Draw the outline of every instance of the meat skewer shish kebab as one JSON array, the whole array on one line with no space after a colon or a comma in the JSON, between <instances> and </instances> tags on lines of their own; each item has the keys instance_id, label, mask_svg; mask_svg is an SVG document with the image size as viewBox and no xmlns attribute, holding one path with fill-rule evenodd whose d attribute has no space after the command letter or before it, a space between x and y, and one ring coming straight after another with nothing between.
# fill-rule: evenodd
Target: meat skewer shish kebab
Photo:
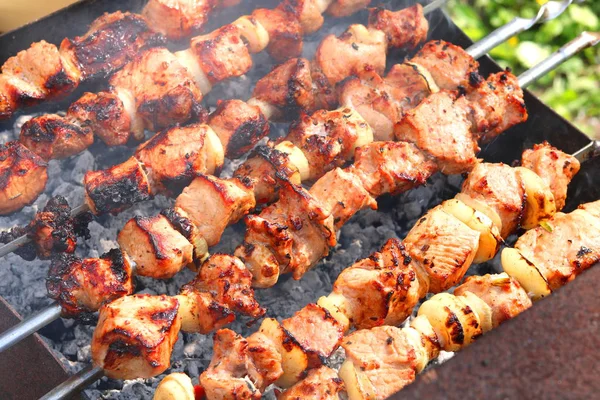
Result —
<instances>
[{"instance_id":1,"label":"meat skewer shish kebab","mask_svg":"<svg viewBox=\"0 0 600 400\"><path fill-rule=\"evenodd\" d=\"M263 26L268 22L257 17L245 16L211 33L193 38L189 49L173 53L164 48L151 49L127 65L110 79L111 91L93 94L88 92L71 105L65 117L53 114L35 117L23 125L18 143L10 143L3 150L8 158L26 157L35 168L26 176L7 184L3 191L5 196L0 203L0 214L15 212L35 200L44 189L47 178L46 161L53 158L65 158L81 152L93 144L95 134L110 146L123 145L133 140L143 140L145 129L156 130L195 120L214 124L232 122L220 120L231 115L209 120L199 103L215 83L246 74L253 64L251 53L262 51L268 45L275 45L281 38L279 31L271 32ZM375 36L377 43L365 43L365 49L373 48L380 53L384 69L387 49L395 46L412 48L426 39L428 24L423 13L434 8L423 9L419 4L404 10L385 13L383 29L391 31L386 35L382 30L357 25L362 37L347 39L362 45L361 39L372 42ZM254 144L261 132L253 132L251 121L240 128L248 137L224 142L229 154L233 155ZM263 118L270 118L251 102L230 101L220 106L220 113L230 112L243 117L245 113L259 114ZM315 83L315 97L327 104L333 90L316 65L310 79ZM270 15L278 11L262 9L254 12ZM371 63L367 54L360 59L366 65ZM297 41L302 42L301 34L296 36ZM391 30L387 25L402 28ZM23 187L25 182L30 183L25 191ZM219 125L213 128L219 134ZM352 48L346 51L358 52Z\"/></svg>"},{"instance_id":2,"label":"meat skewer shish kebab","mask_svg":"<svg viewBox=\"0 0 600 400\"><path fill-rule=\"evenodd\" d=\"M194 246L199 236L197 227L186 218L181 218L185 211L167 210L163 214L153 219L134 222L138 227L157 230L154 237L150 240L154 243L161 243L161 248L168 249L180 248L187 251L180 251L175 254L168 253L173 257L157 257L154 264L148 263L134 255L130 254L138 263L138 274L159 277L164 277L175 273L185 266L186 258L193 258ZM378 191L378 195L384 192L392 192L409 189L411 185L406 186L406 181L401 178L405 175L407 165L403 163L387 165L383 163L381 167L373 166L373 170L371 182ZM57 305L51 307L37 316L19 325L3 334L0 341L0 349L7 348L35 330L60 316L61 306ZM352 210L348 210L338 207L333 210L334 214L342 211L345 215L337 221L336 225L344 222L361 207L370 203L350 202ZM564 59L570 51L581 45L576 42L566 46L561 58ZM540 74L546 72L552 66L544 62L535 70ZM143 236L137 241L136 248L146 250L143 244L148 241ZM338 169L332 172L332 176L344 176L343 171ZM53 297L58 299L63 298L64 294L57 291ZM167 234L173 230L169 222L176 228L175 235ZM50 279L60 281L65 277L62 276ZM401 151L406 147L406 143L397 149ZM363 200L372 196L360 196ZM301 189L297 188L293 193L297 193ZM391 144L378 144L385 147ZM149 255L156 254L150 250ZM259 282L259 286L267 286ZM380 168L386 173L382 174ZM393 181L400 178L397 183ZM381 181L380 185L375 181ZM334 187L340 183L334 183ZM363 192L368 193L364 188ZM187 240L192 240L187 244ZM72 264L77 266L77 262ZM115 297L110 297L107 301Z\"/></svg>"},{"instance_id":3,"label":"meat skewer shish kebab","mask_svg":"<svg viewBox=\"0 0 600 400\"><path fill-rule=\"evenodd\" d=\"M85 34L71 39L65 38L58 47L43 40L32 44L29 48L8 59L1 67L0 82L0 120L11 118L22 108L71 94L81 83L97 78L107 78L147 49L164 45L166 41L165 37L171 40L178 40L200 32L215 9L236 6L240 0L149 0L141 14L119 11L101 16L93 21Z\"/></svg>"},{"instance_id":4,"label":"meat skewer shish kebab","mask_svg":"<svg viewBox=\"0 0 600 400\"><path fill-rule=\"evenodd\" d=\"M547 147L541 147L539 150L539 151L545 151L554 152L556 151L552 149ZM114 363L114 357L113 357L111 362L113 366L115 366ZM519 187L515 188L518 190L522 190L523 189ZM527 218L533 218L536 216L530 216ZM125 363L127 363L127 360L121 360ZM107 343L106 341L102 340L103 343ZM97 331L101 330L100 326ZM130 298L135 298L135 296L134 296ZM527 178L530 179L531 179L531 177ZM559 191L557 193L561 191L559 189ZM118 303L114 303L112 304L116 304ZM536 151L538 151L538 150L537 148ZM552 193L551 196L553 196ZM116 369L119 370L119 368ZM527 181L530 182L532 181ZM117 371L116 373L118 373ZM538 182L539 184L539 181ZM539 190L539 187L538 188ZM472 261L472 258L471 259Z\"/></svg>"},{"instance_id":5,"label":"meat skewer shish kebab","mask_svg":"<svg viewBox=\"0 0 600 400\"><path fill-rule=\"evenodd\" d=\"M285 388L293 385L304 376L304 371L319 366L342 342L343 337L350 327L369 328L385 324L398 324L408 317L419 300L429 293L440 293L459 283L472 263L487 261L495 255L502 241L500 231L506 226L533 226L551 216L564 198L568 184L579 165L575 158L544 144L523 152L522 167L513 168L503 164L480 163L465 181L461 194L428 212L413 228L402 243L393 239L377 254L358 262L344 271L336 281L332 294L303 308L292 317L281 322L271 319L264 320L258 332L245 340L228 330L216 332L214 360L201 377L201 383L209 399L222 398L260 398L260 392L273 383ZM133 295L123 297L102 307L92 343L92 356L96 365L102 366L109 377L124 379L143 377L162 372L168 366L172 344L179 328L176 316L167 328L162 320L152 323L147 313L180 314L182 326L198 326L197 313L189 314L189 303L185 291L178 297L179 305L164 296ZM442 336L438 342L446 350L458 349L462 343L469 344L485 326L489 329L498 318L478 301L472 299L467 305L484 310L489 320L466 329L468 313L459 314L456 323L465 330L460 342L456 336ZM600 252L600 220L583 244L593 253ZM568 269L572 275L581 271L589 264L580 257L581 267ZM140 352L138 340L158 344ZM434 332L446 322L438 315L439 320L431 320ZM137 333L142 325L152 332L141 338ZM512 213L506 213L507 206L513 207L518 202ZM512 274L527 276L520 270ZM383 398L391 392L383 392L379 398ZM565 162L570 163L571 168L564 168ZM111 344L119 342L119 350ZM382 390L400 389L387 387ZM505 185L506 179L513 184Z\"/></svg>"},{"instance_id":6,"label":"meat skewer shish kebab","mask_svg":"<svg viewBox=\"0 0 600 400\"><path fill-rule=\"evenodd\" d=\"M153 193L164 191L165 187L174 181L180 186L184 186L192 177L188 168L189 158L184 162L180 159L182 154L194 153L200 156L206 154L202 151L203 141L199 141L195 143L200 149L190 149L188 145L181 147L181 152L173 151L166 152L171 144L182 136L187 136L196 131L201 136L206 131L210 131L205 124L193 127L185 128L177 128L161 133L157 138L150 141L151 146L141 145L147 149L138 151L137 158L145 163L145 169L156 173L155 183L145 186L145 191L133 190L129 193L123 192L117 196L113 195L112 187L118 183L127 181L130 177L124 172L130 170L140 170L139 164L132 158L119 168L109 170L102 173L89 173L87 181L91 182L87 186L88 193L95 191L102 195L102 189L109 192L105 197L118 198L118 203L104 205L103 207L93 206L95 210L114 213L123 207L127 207L136 201L146 199ZM323 111L314 115L317 130L299 135L300 128L305 127L310 128L310 120L306 121L295 128L289 139L272 148L262 148L257 152L260 159L245 164L245 168L250 167L252 163L274 163L278 158L283 165L290 163L282 158L289 157L285 153L295 153L301 158L306 156L302 153L310 154L315 152L319 145L324 146L319 141L307 140L309 136L316 140L322 133L319 129L341 128L337 134L340 140L345 138L348 143L353 137L343 137L344 130L351 130L354 124L344 124L339 111L331 114ZM239 101L229 101L222 104L209 121L209 125L213 125L221 138L229 155L240 146L231 146L227 143L246 142L243 138L239 140L233 140L230 133L237 131L244 133L249 129L258 132L249 136L258 139L262 134L256 123L256 111ZM403 90L405 95L411 94L414 101L389 107L393 109L401 107L405 110L416 105L423 98L430 93L427 82L433 82L433 80L426 81L420 74L407 65L403 66L397 66L392 70L399 72L390 74L386 79L393 80L397 90L389 94L384 90L378 94L379 98L392 98L388 95L404 97L399 91ZM456 83L451 87L456 88L463 81L462 77L475 70L477 64L473 61L469 62L470 58L455 46L441 42L434 42L420 53L418 61L431 67L435 67L435 63L446 63L445 59L439 56L447 52L441 49L446 45L450 47L453 56L467 60L462 67L467 68L464 75L456 74ZM296 78L291 78L285 74L279 74L279 68L262 80L257 87L256 93L264 92L265 87L273 87L278 84L282 87L292 86L299 87L310 85L310 82L298 82ZM500 28L500 34L494 33L476 44L479 52L476 56L481 55L510 36L508 28ZM356 93L358 97L364 96L365 90L371 91L369 80L374 77L371 72L365 79L366 83L352 81L344 91L351 102L356 102L352 93ZM24 235L19 238L0 248L0 255L4 255L30 240ZM258 203L265 203L274 192L270 190L264 191L258 188L256 199ZM345 143L345 155L352 155L352 149L361 143L357 139L355 144ZM269 189L273 180L265 175L258 184ZM277 94L269 99L279 109L287 107L278 102ZM553 13L540 13L551 19L563 10L556 8ZM240 109L247 110L248 124L244 123L244 119L240 117ZM518 32L527 27L520 19L518 25L512 32ZM357 109L370 120L372 115L365 111L359 104ZM5 241L9 240L19 232L15 230L5 235ZM214 171L199 168L193 168L192 172L209 173ZM182 168L164 168L167 163L178 165ZM337 120L336 124L323 124L328 120ZM340 154L331 153L329 157L337 157L339 162ZM533 25L537 20L528 20L528 26ZM337 145L332 149L339 152L341 146ZM85 208L85 206L74 209L78 212ZM329 135L333 135L337 132L323 132ZM391 112L397 116L400 110ZM356 133L350 132L347 136L357 135ZM313 170L312 179L317 178ZM441 65L437 67L443 70L445 66ZM359 119L358 113L352 113ZM162 154L160 157L153 157L157 154ZM88 200L94 196L88 194ZM287 69L287 64L280 68ZM241 171L241 176L248 171ZM375 128L376 136L379 130ZM555 3L549 2L547 6ZM168 154L166 159L163 154ZM297 167L292 167L291 172ZM155 184L159 187L152 188ZM335 165L331 161L329 165ZM34 232L29 236L35 236ZM303 175L302 180L307 178ZM296 76L303 74L292 74ZM259 101L264 104L264 100ZM377 122L372 123L377 126ZM304 173L308 169L304 168Z\"/></svg>"}]
</instances>

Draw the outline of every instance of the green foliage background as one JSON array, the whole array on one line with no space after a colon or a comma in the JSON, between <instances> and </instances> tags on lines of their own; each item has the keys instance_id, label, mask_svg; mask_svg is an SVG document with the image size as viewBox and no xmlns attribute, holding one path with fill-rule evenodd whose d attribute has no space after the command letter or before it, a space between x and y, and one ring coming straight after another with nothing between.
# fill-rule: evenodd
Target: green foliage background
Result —
<instances>
[{"instance_id":1,"label":"green foliage background","mask_svg":"<svg viewBox=\"0 0 600 400\"><path fill-rule=\"evenodd\" d=\"M542 79L531 88L542 100L576 125L590 136L600 138L600 46L596 46L567 61L556 70ZM517 74L534 65L585 30L600 32L600 0L588 0L578 4L573 4L558 18L521 34L491 51L491 56L503 66L510 66ZM535 16L544 0L450 0L447 8L455 23L474 40L482 38L494 29L503 25L517 16L529 18Z\"/></svg>"}]
</instances>

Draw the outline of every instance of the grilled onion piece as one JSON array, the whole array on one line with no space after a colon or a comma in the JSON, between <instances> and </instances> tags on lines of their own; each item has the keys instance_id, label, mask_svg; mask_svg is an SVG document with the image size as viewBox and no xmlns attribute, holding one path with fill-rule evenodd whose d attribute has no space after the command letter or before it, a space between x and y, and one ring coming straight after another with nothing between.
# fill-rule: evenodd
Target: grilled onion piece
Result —
<instances>
[{"instance_id":1,"label":"grilled onion piece","mask_svg":"<svg viewBox=\"0 0 600 400\"><path fill-rule=\"evenodd\" d=\"M517 171L525 187L526 199L526 204L523 217L520 224L523 229L531 229L539 225L540 221L552 217L556 212L556 203L552 192L543 179L534 172L529 169L522 167L516 167Z\"/></svg>"},{"instance_id":2,"label":"grilled onion piece","mask_svg":"<svg viewBox=\"0 0 600 400\"><path fill-rule=\"evenodd\" d=\"M552 291L547 281L536 266L524 257L519 250L512 248L504 248L501 254L501 263L503 268L506 273L517 280L533 300L537 300L550 295Z\"/></svg>"}]
</instances>

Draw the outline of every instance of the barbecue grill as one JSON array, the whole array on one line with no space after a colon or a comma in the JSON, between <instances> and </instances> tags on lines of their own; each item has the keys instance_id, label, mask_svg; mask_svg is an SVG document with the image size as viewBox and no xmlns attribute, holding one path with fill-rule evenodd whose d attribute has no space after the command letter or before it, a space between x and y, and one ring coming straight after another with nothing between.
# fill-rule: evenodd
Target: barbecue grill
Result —
<instances>
[{"instance_id":1,"label":"barbecue grill","mask_svg":"<svg viewBox=\"0 0 600 400\"><path fill-rule=\"evenodd\" d=\"M450 398L461 397L481 398L530 397L544 393L541 389L549 384L547 377L560 365L573 365L578 355L585 356L583 365L566 369L574 375L561 377L567 383L560 388L559 397L592 398L599 388L597 381L576 376L574 371L590 372L594 370L595 348L594 322L600 317L597 296L593 295L593 283L598 283L598 271L592 270L583 278L535 306L532 310L496 330L443 366L431 370L398 396L445 395ZM428 187L417 189L397 197L381 199L379 211L362 212L343 228L341 241L329 257L301 280L282 279L276 287L258 294L260 302L269 309L271 317L288 317L296 310L327 292L341 269L368 255L390 236L404 237L408 229L423 212L459 190L460 178L435 176ZM530 115L528 121L511 129L484 148L480 156L487 161L511 163L519 158L523 149L546 140L563 151L572 153L590 143L586 136L530 94L526 92L526 102ZM80 2L41 20L0 37L0 63L41 38L56 43L64 37L83 33L91 21L105 11L142 9L143 1L114 2L98 0ZM45 269L40 261L25 262L12 254L0 262L6 285L0 285L0 293L23 314L30 314L48 305L43 284ZM108 167L129 157L132 149L107 147L98 144L82 155L56 164L55 176L60 176L59 184L48 188L48 195L65 194L74 205L81 203L80 189L73 183L76 170ZM42 331L63 364L72 373L84 366L90 355L76 348L78 343L89 344L91 328L86 321L68 322L56 321ZM168 201L159 197L151 204L143 204L117 217L101 217L92 228L92 239L88 245L82 244L79 250L83 256L111 244L102 240L115 238L114 231L137 212L147 215L162 208ZM185 334L185 344L174 351L176 361L172 369L196 376L199 369L207 366L212 348L210 338ZM585 163L570 187L567 211L579 204L600 198L599 159ZM218 98L246 98L255 81L274 65L268 58L259 56L254 69L243 79L224 83L207 97L206 104L214 106ZM431 39L443 39L466 48L472 43L441 10L429 15ZM126 385L103 378L96 388L86 393L92 397L98 396L100 390L120 390L124 398L149 396L158 379ZM310 56L321 39L329 32L338 34L352 22L363 23L367 15L361 12L345 19L329 19L321 30L307 39L305 53ZM547 363L533 367L524 362L517 375L511 372L517 364L499 361L503 357L516 361L522 353L532 357L532 350L515 347L528 339L544 344L536 355ZM192 275L187 271L167 283L141 279L137 290L175 294L178 287ZM209 23L208 31L258 6L254 1L240 8L223 11ZM18 363L26 359L14 351L9 358L3 353L0 362L11 362L15 371L42 367L37 376L45 376L47 365ZM243 234L242 227L230 227L216 251L231 252ZM36 386L35 382L5 379L1 386L7 398L17 398L25 386ZM0 218L2 226L9 227L29 220L35 209L28 206L24 211L13 216ZM65 108L67 101L56 101L30 109L26 113L57 111ZM501 69L490 58L479 59L481 72L484 77ZM470 273L481 274L498 270L497 260L471 268ZM590 335L565 335L557 326L568 325L568 320L573 328ZM382 6L396 11L413 2L387 1ZM100 81L88 83L79 89L72 99L84 90L92 90L104 84ZM5 136L12 135L13 121L0 123ZM390 57L388 64L394 64L406 55L399 52ZM245 333L253 330L238 322L232 329ZM32 343L22 342L15 350L27 351ZM572 353L550 353L556 347L570 349ZM285 132L285 125L276 124L277 132ZM589 344L582 346L582 337L589 337ZM586 303L587 314L581 313L582 303ZM45 393L50 387L40 387L39 394ZM21 290L29 283L34 290ZM39 200L34 205L42 206L45 201ZM264 6L272 6L274 2L264 2Z\"/></svg>"}]
</instances>

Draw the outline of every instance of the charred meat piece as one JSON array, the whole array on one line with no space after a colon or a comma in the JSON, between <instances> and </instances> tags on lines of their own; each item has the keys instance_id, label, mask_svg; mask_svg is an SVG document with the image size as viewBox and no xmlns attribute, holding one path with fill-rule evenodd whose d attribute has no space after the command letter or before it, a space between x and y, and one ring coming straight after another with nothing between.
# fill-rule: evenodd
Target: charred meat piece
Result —
<instances>
[{"instance_id":1,"label":"charred meat piece","mask_svg":"<svg viewBox=\"0 0 600 400\"><path fill-rule=\"evenodd\" d=\"M262 392L268 386L276 381L283 374L282 365L282 357L272 340L260 332L255 332L247 338L248 347L247 348L247 356L246 367L248 372L248 376L258 390Z\"/></svg>"},{"instance_id":2,"label":"charred meat piece","mask_svg":"<svg viewBox=\"0 0 600 400\"><path fill-rule=\"evenodd\" d=\"M100 92L98 93L86 93L69 107L67 114L69 119L77 121L78 125L89 129L105 143L109 146L116 146L125 145L132 137L137 139L143 133L143 129L139 129L135 133L135 115L131 115L125 104L117 94L112 92Z\"/></svg>"},{"instance_id":3,"label":"charred meat piece","mask_svg":"<svg viewBox=\"0 0 600 400\"><path fill-rule=\"evenodd\" d=\"M466 97L469 102L471 110L470 117L472 121L474 130L480 137L480 141L484 143L491 141L501 133L513 126L527 120L528 116L523 97L523 92L519 85L517 77L509 72L501 72L492 75L481 85L476 89L469 92Z\"/></svg>"},{"instance_id":4,"label":"charred meat piece","mask_svg":"<svg viewBox=\"0 0 600 400\"><path fill-rule=\"evenodd\" d=\"M109 14L105 14L94 21L87 32L82 36L71 39L64 39L60 47L61 56L81 71L83 80L95 77L106 77L122 67L140 53L144 49L160 45L165 41L163 36L151 28L145 18L137 14L117 12Z\"/></svg>"},{"instance_id":5,"label":"charred meat piece","mask_svg":"<svg viewBox=\"0 0 600 400\"><path fill-rule=\"evenodd\" d=\"M516 280L505 274L493 275L487 275L482 276L471 276L466 279L464 283L457 287L453 294L457 296L464 296L466 292L471 292L484 301L492 309L492 326L496 327L503 322L516 316L533 305L526 292Z\"/></svg>"},{"instance_id":6,"label":"charred meat piece","mask_svg":"<svg viewBox=\"0 0 600 400\"><path fill-rule=\"evenodd\" d=\"M461 192L471 197L484 203L497 213L501 220L502 226L498 227L503 238L507 237L517 229L521 220L524 211L525 203L525 191L523 183L516 169L504 164L481 163L477 163L463 184Z\"/></svg>"},{"instance_id":7,"label":"charred meat piece","mask_svg":"<svg viewBox=\"0 0 600 400\"><path fill-rule=\"evenodd\" d=\"M92 313L98 311L102 305L132 293L133 289L131 267L127 258L120 250L114 249L98 258L81 259L69 254L59 254L52 261L46 282L49 297L57 301L61 305L63 317L77 317L84 313Z\"/></svg>"},{"instance_id":8,"label":"charred meat piece","mask_svg":"<svg viewBox=\"0 0 600 400\"><path fill-rule=\"evenodd\" d=\"M308 373L306 377L296 384L282 393L277 400L336 400L340 398L339 394L343 389L343 383L334 369L324 366L315 369L311 369Z\"/></svg>"},{"instance_id":9,"label":"charred meat piece","mask_svg":"<svg viewBox=\"0 0 600 400\"><path fill-rule=\"evenodd\" d=\"M479 76L478 71L479 64L465 50L460 47L441 40L427 42L419 52L415 56L411 58L410 63L424 68L431 76L437 86L441 89L454 90L460 86L465 88L478 86L483 79Z\"/></svg>"},{"instance_id":10,"label":"charred meat piece","mask_svg":"<svg viewBox=\"0 0 600 400\"><path fill-rule=\"evenodd\" d=\"M429 28L429 24L423 13L423 7L419 4L397 11L392 11L381 8L373 8L369 10L369 27L383 31L386 35L389 46L395 48L402 48L413 49L426 40Z\"/></svg>"},{"instance_id":11,"label":"charred meat piece","mask_svg":"<svg viewBox=\"0 0 600 400\"><path fill-rule=\"evenodd\" d=\"M303 45L303 32L301 24L295 16L293 10L288 10L285 6L272 9L257 9L252 13L252 17L256 18L267 31L269 35L269 44L267 48L268 54L279 63L294 57L299 57L302 51Z\"/></svg>"},{"instance_id":12,"label":"charred meat piece","mask_svg":"<svg viewBox=\"0 0 600 400\"><path fill-rule=\"evenodd\" d=\"M349 16L362 9L366 8L370 4L371 0L333 0L330 5L327 9L327 13L335 17L342 17Z\"/></svg>"},{"instance_id":13,"label":"charred meat piece","mask_svg":"<svg viewBox=\"0 0 600 400\"><path fill-rule=\"evenodd\" d=\"M124 379L149 378L164 372L170 365L170 358L173 346L177 339L180 326L180 320L178 316L179 302L174 298L163 295L157 296L143 294L122 297L100 308L99 319L92 340L91 351L94 364L103 369L106 375L115 379Z\"/></svg>"},{"instance_id":14,"label":"charred meat piece","mask_svg":"<svg viewBox=\"0 0 600 400\"><path fill-rule=\"evenodd\" d=\"M321 28L324 21L322 4L329 1L317 0L285 0L277 7L291 13L292 13L297 21L299 21L301 26L303 35L307 35L315 32Z\"/></svg>"},{"instance_id":15,"label":"charred meat piece","mask_svg":"<svg viewBox=\"0 0 600 400\"><path fill-rule=\"evenodd\" d=\"M201 31L208 19L209 15L215 6L217 2L216 0L150 0L143 9L142 14L147 20L149 24L157 31L163 34L171 40L176 40L184 38Z\"/></svg>"},{"instance_id":16,"label":"charred meat piece","mask_svg":"<svg viewBox=\"0 0 600 400\"><path fill-rule=\"evenodd\" d=\"M91 146L94 140L94 132L86 126L79 124L77 120L73 120L68 117L64 117L54 114L46 114L32 119L26 122L22 127L19 141L32 151L45 160L66 158L79 153Z\"/></svg>"},{"instance_id":17,"label":"charred meat piece","mask_svg":"<svg viewBox=\"0 0 600 400\"><path fill-rule=\"evenodd\" d=\"M343 341L342 346L346 353L347 361L352 363L372 385L373 398L382 400L397 392L410 383L414 381L416 374L416 355L414 349L403 330L392 326L383 326L365 330L359 330L347 336Z\"/></svg>"},{"instance_id":18,"label":"charred meat piece","mask_svg":"<svg viewBox=\"0 0 600 400\"><path fill-rule=\"evenodd\" d=\"M66 200L60 195L49 200L42 212L38 212L28 226L28 235L35 244L38 256L43 259L48 259L55 253L74 253L77 242L74 221L71 217L71 209Z\"/></svg>"},{"instance_id":19,"label":"charred meat piece","mask_svg":"<svg viewBox=\"0 0 600 400\"><path fill-rule=\"evenodd\" d=\"M241 37L241 33L240 29L233 25L227 25L223 27L205 35L194 37L191 42L191 47L200 66L212 84L223 81L227 79L240 76L249 71L252 65L252 59L248 49Z\"/></svg>"},{"instance_id":20,"label":"charred meat piece","mask_svg":"<svg viewBox=\"0 0 600 400\"><path fill-rule=\"evenodd\" d=\"M262 138L268 135L270 127L268 121L257 106L250 105L240 100L233 99L219 102L216 110L210 116L208 123L215 132L220 140L225 151L225 155L230 158L238 157L252 149Z\"/></svg>"},{"instance_id":21,"label":"charred meat piece","mask_svg":"<svg viewBox=\"0 0 600 400\"><path fill-rule=\"evenodd\" d=\"M351 172L337 168L323 175L311 188L310 192L315 198L320 199L324 207L330 211L333 217L335 228L339 229L355 214L364 208L377 209L377 202L364 187L359 178Z\"/></svg>"},{"instance_id":22,"label":"charred meat piece","mask_svg":"<svg viewBox=\"0 0 600 400\"><path fill-rule=\"evenodd\" d=\"M236 222L256 206L250 181L235 178L227 179L222 179L206 175L199 175L184 190L178 197L176 201L176 206L184 210L199 230L200 234L206 241L209 246L213 246L219 242L223 232L228 225Z\"/></svg>"},{"instance_id":23,"label":"charred meat piece","mask_svg":"<svg viewBox=\"0 0 600 400\"><path fill-rule=\"evenodd\" d=\"M348 30L338 37L329 34L320 44L315 55L315 61L330 83L333 86L350 76L366 70L372 70L379 74L383 74L386 64L387 43L384 32L374 29L369 29L362 25L351 25Z\"/></svg>"},{"instance_id":24,"label":"charred meat piece","mask_svg":"<svg viewBox=\"0 0 600 400\"><path fill-rule=\"evenodd\" d=\"M194 177L199 174L213 174L218 173L223 163L224 157L221 144L211 127L205 124L193 124L183 127L177 126L154 135L151 139L139 146L135 156L144 166L152 183L153 189L157 192L178 193L191 182Z\"/></svg>"},{"instance_id":25,"label":"charred meat piece","mask_svg":"<svg viewBox=\"0 0 600 400\"><path fill-rule=\"evenodd\" d=\"M561 210L565 204L568 186L573 176L577 174L580 168L580 163L574 156L565 153L553 147L546 142L539 145L534 145L533 149L528 149L523 152L522 159L522 166L534 171L549 187L554 197L557 210Z\"/></svg>"},{"instance_id":26,"label":"charred meat piece","mask_svg":"<svg viewBox=\"0 0 600 400\"><path fill-rule=\"evenodd\" d=\"M0 146L0 215L6 215L19 210L25 206L33 202L43 192L48 178L47 171L47 164L42 159L19 142L12 141Z\"/></svg>"},{"instance_id":27,"label":"charred meat piece","mask_svg":"<svg viewBox=\"0 0 600 400\"><path fill-rule=\"evenodd\" d=\"M424 100L415 108L406 112L403 118L395 127L395 135L397 140L412 142L420 149L426 152L436 160L443 173L448 174L456 174L466 172L472 169L477 160L476 153L480 150L474 136L471 131L471 125L468 115L468 105L463 96L457 100L455 92L441 91L431 95Z\"/></svg>"},{"instance_id":28,"label":"charred meat piece","mask_svg":"<svg viewBox=\"0 0 600 400\"><path fill-rule=\"evenodd\" d=\"M146 51L124 67L109 80L112 87L130 92L135 101L136 110L140 115L148 129L155 130L169 126L175 123L185 123L191 119L202 115L202 108L200 104L203 95L198 88L190 71L182 65L176 56L165 48L155 48Z\"/></svg>"},{"instance_id":29,"label":"charred meat piece","mask_svg":"<svg viewBox=\"0 0 600 400\"><path fill-rule=\"evenodd\" d=\"M84 178L85 196L85 201L95 215L109 213L116 214L128 208L137 202L146 201L152 197L152 193L147 175L139 161L136 158L132 157L125 162L105 170L87 172Z\"/></svg>"},{"instance_id":30,"label":"charred meat piece","mask_svg":"<svg viewBox=\"0 0 600 400\"><path fill-rule=\"evenodd\" d=\"M162 215L152 217L143 217L137 216L128 221L118 235L119 246L129 255L136 265L136 273L142 276L147 276L157 279L166 279L172 277L193 260L193 245L180 233L172 227L168 219Z\"/></svg>"},{"instance_id":31,"label":"charred meat piece","mask_svg":"<svg viewBox=\"0 0 600 400\"><path fill-rule=\"evenodd\" d=\"M364 187L372 196L377 197L386 193L400 193L425 183L438 169L436 163L426 154L417 148L414 144L405 142L374 142L356 149L355 164L347 170L356 175L361 180Z\"/></svg>"},{"instance_id":32,"label":"charred meat piece","mask_svg":"<svg viewBox=\"0 0 600 400\"><path fill-rule=\"evenodd\" d=\"M528 231L518 239L515 245L525 259L534 264L548 283L552 290L558 289L573 279L579 274L599 261L598 256L600 249L600 219L584 209L578 209L568 214L557 213L552 219L545 221L544 225Z\"/></svg>"},{"instance_id":33,"label":"charred meat piece","mask_svg":"<svg viewBox=\"0 0 600 400\"><path fill-rule=\"evenodd\" d=\"M430 276L430 292L437 293L444 291L457 284L463 277L473 260L478 248L480 233L470 228L465 224L446 212L439 206L431 210L417 222L407 235L404 242L407 251L413 260Z\"/></svg>"}]
</instances>

